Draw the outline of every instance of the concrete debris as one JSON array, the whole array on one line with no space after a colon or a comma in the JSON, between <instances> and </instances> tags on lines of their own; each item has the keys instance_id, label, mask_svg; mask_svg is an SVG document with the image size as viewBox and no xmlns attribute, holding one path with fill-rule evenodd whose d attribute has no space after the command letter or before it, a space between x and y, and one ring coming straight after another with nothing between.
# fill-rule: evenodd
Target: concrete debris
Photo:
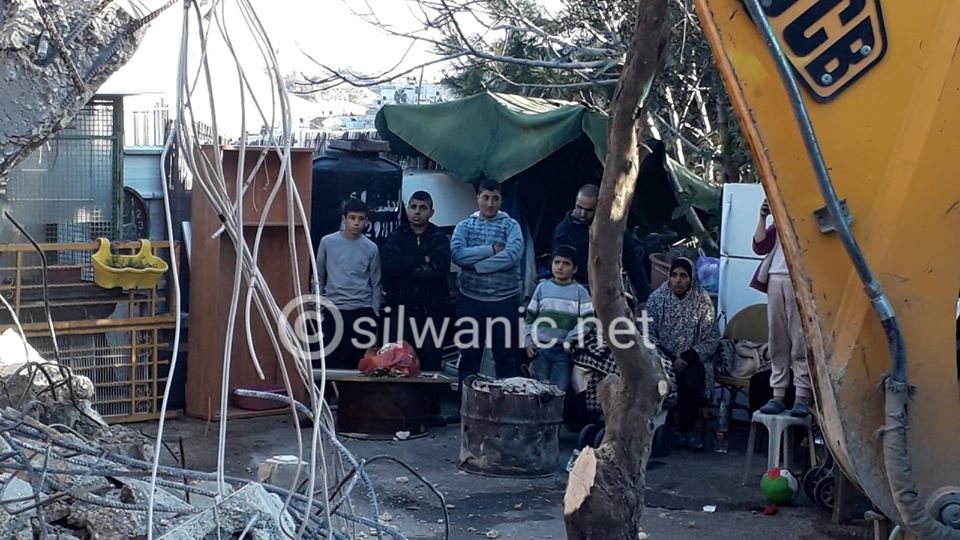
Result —
<instances>
[{"instance_id":1,"label":"concrete debris","mask_svg":"<svg viewBox=\"0 0 960 540\"><path fill-rule=\"evenodd\" d=\"M70 524L85 530L91 539L136 538L146 531L146 512L81 502L76 502L71 506L67 519ZM147 507L149 492L149 482L117 477L114 482L121 483L119 489L113 486L92 491L91 494L102 496L102 500L127 505ZM163 489L158 489L154 501L155 505L178 510L183 513L188 514L193 510L182 501Z\"/></svg>"},{"instance_id":2,"label":"concrete debris","mask_svg":"<svg viewBox=\"0 0 960 540\"><path fill-rule=\"evenodd\" d=\"M149 499L150 482L129 478L118 477L113 480L117 483L122 484L121 493L121 498L128 497L127 504L146 505ZM154 496L154 504L167 508L176 509L181 513L191 513L193 510L190 505L185 504L182 499L163 489L158 489Z\"/></svg>"},{"instance_id":3,"label":"concrete debris","mask_svg":"<svg viewBox=\"0 0 960 540\"><path fill-rule=\"evenodd\" d=\"M33 490L29 483L9 474L2 474L0 477L0 485L4 486L0 494L0 501L8 501L18 499L24 499L33 495Z\"/></svg>"},{"instance_id":4,"label":"concrete debris","mask_svg":"<svg viewBox=\"0 0 960 540\"><path fill-rule=\"evenodd\" d=\"M284 502L277 495L268 493L261 484L249 483L225 498L214 508L208 509L172 529L161 537L165 540L190 540L209 537L232 537L243 532L252 521L247 537L256 540L266 540L286 537L284 531L294 531L296 527L288 512L283 509Z\"/></svg>"},{"instance_id":5,"label":"concrete debris","mask_svg":"<svg viewBox=\"0 0 960 540\"><path fill-rule=\"evenodd\" d=\"M93 382L42 358L16 334L0 334L0 456L0 521L0 538L82 538L91 540L121 538L146 538L154 446L145 434L120 426L106 426L89 405L94 395ZM287 511L278 495L269 493L263 484L250 484L235 492L228 484L220 498L213 474L161 466L153 499L155 532L174 540L237 535L249 526L248 538L284 538L284 531L296 530L291 512L299 512L296 519L305 519L303 503L294 501ZM266 478L279 484L269 488L286 495L297 467L297 459L279 455L262 468ZM307 532L315 535L322 526L312 519ZM188 476L193 482L185 486Z\"/></svg>"},{"instance_id":6,"label":"concrete debris","mask_svg":"<svg viewBox=\"0 0 960 540\"><path fill-rule=\"evenodd\" d=\"M563 391L554 385L522 377L515 377L504 379L498 379L494 380L477 377L472 381L472 388L477 391L486 392L490 392L496 389L504 393L511 394L534 395L551 395L560 396L564 395Z\"/></svg>"},{"instance_id":7,"label":"concrete debris","mask_svg":"<svg viewBox=\"0 0 960 540\"><path fill-rule=\"evenodd\" d=\"M29 520L22 515L4 524L0 530L4 538L8 538L12 540L34 540L33 528Z\"/></svg>"},{"instance_id":8,"label":"concrete debris","mask_svg":"<svg viewBox=\"0 0 960 540\"><path fill-rule=\"evenodd\" d=\"M104 81L132 57L143 34L133 17L114 3L108 3L95 15L88 17L93 9L89 2L48 1L43 3L46 13L54 27L62 29L75 28L78 22L89 17L89 22L67 44L68 50L61 54L51 39L34 2L0 2L0 97L0 117L5 119L0 128L0 191L5 192L9 171L25 158L30 152L66 126L88 101Z\"/></svg>"},{"instance_id":9,"label":"concrete debris","mask_svg":"<svg viewBox=\"0 0 960 540\"><path fill-rule=\"evenodd\" d=\"M197 508L210 508L216 505L217 482L213 481L199 481L190 483L191 487L197 490L209 492L209 496L196 493L191 493L190 499L190 503ZM235 490L230 484L225 484L225 495L231 495Z\"/></svg>"},{"instance_id":10,"label":"concrete debris","mask_svg":"<svg viewBox=\"0 0 960 540\"><path fill-rule=\"evenodd\" d=\"M120 455L143 461L152 462L155 450L152 440L139 431L133 430L120 425L112 425L99 430L93 435L100 447L116 455Z\"/></svg>"},{"instance_id":11,"label":"concrete debris","mask_svg":"<svg viewBox=\"0 0 960 540\"><path fill-rule=\"evenodd\" d=\"M309 472L309 465L293 455L280 455L269 458L259 465L257 472L257 481L293 491L301 491L306 485Z\"/></svg>"},{"instance_id":12,"label":"concrete debris","mask_svg":"<svg viewBox=\"0 0 960 540\"><path fill-rule=\"evenodd\" d=\"M12 329L8 329L0 335L0 407L26 408L31 402L35 403L31 410L46 425L61 425L90 435L108 425L93 408L91 401L95 396L95 386L89 378L73 374L66 368L44 359Z\"/></svg>"}]
</instances>

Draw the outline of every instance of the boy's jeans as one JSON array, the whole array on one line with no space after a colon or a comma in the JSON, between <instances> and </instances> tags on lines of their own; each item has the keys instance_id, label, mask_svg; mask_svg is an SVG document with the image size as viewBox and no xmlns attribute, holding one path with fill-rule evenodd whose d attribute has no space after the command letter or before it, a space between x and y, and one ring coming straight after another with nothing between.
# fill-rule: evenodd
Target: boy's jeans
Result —
<instances>
[{"instance_id":1,"label":"boy's jeans","mask_svg":"<svg viewBox=\"0 0 960 540\"><path fill-rule=\"evenodd\" d=\"M569 354L565 353L561 345L556 347L538 349L537 354L534 358L532 364L532 369L534 377L538 380L551 383L557 386L562 390L566 392L568 388L571 376L572 366L572 360Z\"/></svg>"}]
</instances>

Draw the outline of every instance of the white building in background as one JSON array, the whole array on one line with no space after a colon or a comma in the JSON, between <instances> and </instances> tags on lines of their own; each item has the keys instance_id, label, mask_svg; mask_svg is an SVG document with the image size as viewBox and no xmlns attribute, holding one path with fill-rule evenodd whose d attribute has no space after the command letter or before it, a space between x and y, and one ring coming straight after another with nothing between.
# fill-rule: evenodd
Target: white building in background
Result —
<instances>
[{"instance_id":1,"label":"white building in background","mask_svg":"<svg viewBox=\"0 0 960 540\"><path fill-rule=\"evenodd\" d=\"M375 116L382 106L389 104L426 104L446 102L455 99L454 93L438 82L420 82L419 78L409 77L395 82L367 89L345 89L341 92L324 94L323 98L313 101L304 96L290 94L289 99L293 136L297 144L310 145L320 134L356 130L371 130L375 128ZM126 145L131 146L161 146L164 142L164 128L176 115L173 98L162 93L126 93L124 109ZM249 99L243 104L235 92L222 90L215 101L218 133L228 141L238 141L243 137L251 144L280 137L279 117L271 135ZM211 118L207 101L201 100L194 106L198 121L209 127ZM269 107L269 88L263 88L260 97L262 105ZM244 107L247 114L242 130L239 111Z\"/></svg>"},{"instance_id":2,"label":"white building in background","mask_svg":"<svg viewBox=\"0 0 960 540\"><path fill-rule=\"evenodd\" d=\"M455 99L453 92L445 86L438 82L421 82L419 78L411 76L375 87L379 95L376 103L377 107L389 104L425 104L445 102Z\"/></svg>"}]
</instances>

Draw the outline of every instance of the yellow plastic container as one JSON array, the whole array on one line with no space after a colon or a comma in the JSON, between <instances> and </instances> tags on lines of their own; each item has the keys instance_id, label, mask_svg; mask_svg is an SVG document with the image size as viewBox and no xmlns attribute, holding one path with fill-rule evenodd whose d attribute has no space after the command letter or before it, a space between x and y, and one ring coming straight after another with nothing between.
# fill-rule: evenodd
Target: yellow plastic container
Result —
<instances>
[{"instance_id":1,"label":"yellow plastic container","mask_svg":"<svg viewBox=\"0 0 960 540\"><path fill-rule=\"evenodd\" d=\"M92 257L92 262L94 269L94 280L97 285L104 288L122 287L123 289L146 288L153 288L158 284L161 278L168 269L167 263L162 259L153 255L150 240L140 239L141 245L139 252L134 255L115 255L111 253L109 240L105 238L99 238L100 246L98 250Z\"/></svg>"}]
</instances>

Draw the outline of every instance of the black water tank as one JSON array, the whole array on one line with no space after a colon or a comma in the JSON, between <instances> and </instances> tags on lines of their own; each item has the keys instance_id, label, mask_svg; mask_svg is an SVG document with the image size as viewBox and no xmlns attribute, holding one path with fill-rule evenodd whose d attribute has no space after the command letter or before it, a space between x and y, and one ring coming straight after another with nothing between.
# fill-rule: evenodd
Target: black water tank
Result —
<instances>
[{"instance_id":1,"label":"black water tank","mask_svg":"<svg viewBox=\"0 0 960 540\"><path fill-rule=\"evenodd\" d=\"M323 235L338 231L340 227L342 202L352 196L362 198L372 212L378 208L401 205L398 201L402 180L402 168L394 162L379 156L378 151L359 151L365 149L379 149L378 141L331 141L330 146L324 153L313 160L312 181L312 202L311 235L316 248ZM346 150L353 147L358 150Z\"/></svg>"}]
</instances>

